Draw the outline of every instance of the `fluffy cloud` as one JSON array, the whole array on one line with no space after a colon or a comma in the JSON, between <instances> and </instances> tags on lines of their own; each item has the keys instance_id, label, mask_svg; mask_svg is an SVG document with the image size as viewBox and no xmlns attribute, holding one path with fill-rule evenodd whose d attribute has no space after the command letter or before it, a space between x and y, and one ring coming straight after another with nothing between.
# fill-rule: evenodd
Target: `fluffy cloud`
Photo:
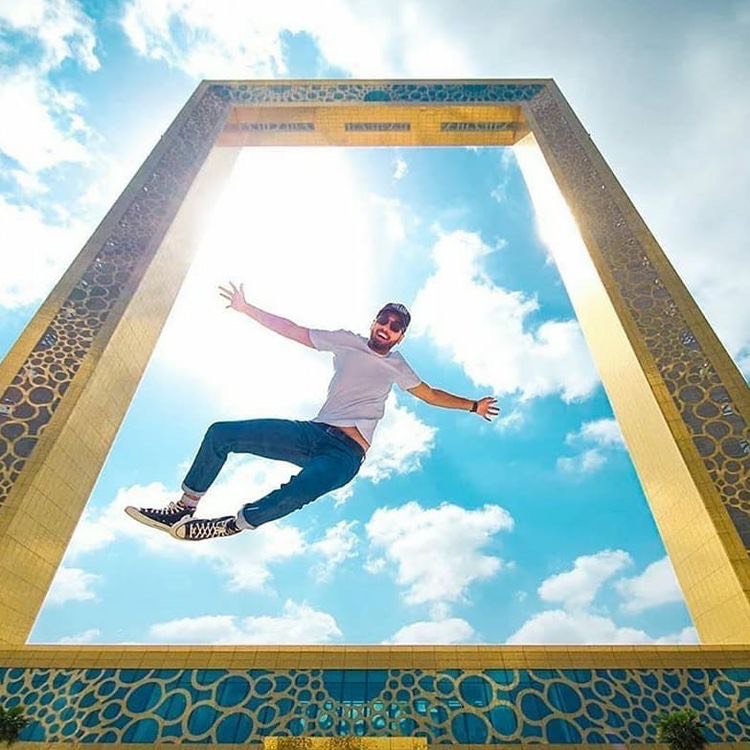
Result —
<instances>
[{"instance_id":1,"label":"fluffy cloud","mask_svg":"<svg viewBox=\"0 0 750 750\"><path fill-rule=\"evenodd\" d=\"M72 538L66 559L75 560L88 553L101 549L118 539L132 539L144 545L151 553L185 561L192 560L207 563L225 578L227 586L233 590L262 590L272 581L271 566L305 553L307 545L301 532L295 527L279 523L269 524L255 531L244 533L230 539L211 540L197 544L189 544L173 539L169 535L138 524L124 514L124 506L163 507L181 494L177 491L171 491L159 483L136 485L120 490L112 503L98 511L86 511ZM288 465L251 460L230 462L199 508L198 515L213 516L234 514L242 502L264 494L288 479L290 472L297 469Z\"/></svg>"},{"instance_id":2,"label":"fluffy cloud","mask_svg":"<svg viewBox=\"0 0 750 750\"><path fill-rule=\"evenodd\" d=\"M616 419L606 418L584 422L578 432L570 433L566 436L566 443L571 444L575 444L580 441L593 443L601 447L624 447L624 441Z\"/></svg>"},{"instance_id":3,"label":"fluffy cloud","mask_svg":"<svg viewBox=\"0 0 750 750\"><path fill-rule=\"evenodd\" d=\"M22 35L35 41L40 47L39 64L40 68L46 70L58 67L63 62L68 59L74 59L90 72L99 69L99 61L95 53L96 42L93 22L81 9L80 5L73 0L34 0L27 2L15 2L11 0L1 0L0 5L0 31L11 31Z\"/></svg>"},{"instance_id":4,"label":"fluffy cloud","mask_svg":"<svg viewBox=\"0 0 750 750\"><path fill-rule=\"evenodd\" d=\"M395 160L394 167L393 180L400 180L405 177L408 172L408 163L402 158L400 157Z\"/></svg>"},{"instance_id":5,"label":"fluffy cloud","mask_svg":"<svg viewBox=\"0 0 750 750\"><path fill-rule=\"evenodd\" d=\"M148 643L264 644L306 644L329 643L340 639L343 635L332 615L315 609L305 603L298 604L288 599L284 604L283 613L278 616L262 616L240 617L232 615L210 615L177 619L152 625L149 630Z\"/></svg>"},{"instance_id":6,"label":"fluffy cloud","mask_svg":"<svg viewBox=\"0 0 750 750\"><path fill-rule=\"evenodd\" d=\"M348 522L342 521L327 530L323 538L310 545L310 551L320 555L323 559L313 569L313 574L318 581L323 582L329 580L336 568L346 560L356 556L356 548L360 540L353 528L357 525L356 521Z\"/></svg>"},{"instance_id":7,"label":"fluffy cloud","mask_svg":"<svg viewBox=\"0 0 750 750\"><path fill-rule=\"evenodd\" d=\"M0 276L0 307L13 308L30 304L48 292L73 258L85 239L85 230L80 223L51 224L47 222L39 211L27 206L14 205L0 196L0 224L3 228L3 242L14 251L3 258L3 272Z\"/></svg>"},{"instance_id":8,"label":"fluffy cloud","mask_svg":"<svg viewBox=\"0 0 750 750\"><path fill-rule=\"evenodd\" d=\"M91 628L73 635L60 638L56 643L69 645L80 644L87 644L97 642L101 635L101 631L96 628Z\"/></svg>"},{"instance_id":9,"label":"fluffy cloud","mask_svg":"<svg viewBox=\"0 0 750 750\"><path fill-rule=\"evenodd\" d=\"M375 512L365 527L371 546L371 556L368 568L372 572L388 567L378 561L383 558L395 567L395 581L404 588L404 600L410 604L452 602L464 599L472 582L493 577L505 564L502 559L480 552L496 533L513 529L513 520L507 511L497 505L487 505L477 510L468 510L452 504L444 503L437 508L424 508L418 503L413 501L397 508L380 508Z\"/></svg>"},{"instance_id":10,"label":"fluffy cloud","mask_svg":"<svg viewBox=\"0 0 750 750\"><path fill-rule=\"evenodd\" d=\"M28 173L34 173L67 162L88 163L90 156L80 136L88 134L88 130L78 112L81 102L77 95L54 88L39 72L27 67L20 67L13 70L3 70L0 76L0 110L13 113L13 117L3 117L0 121L0 150L16 162Z\"/></svg>"},{"instance_id":11,"label":"fluffy cloud","mask_svg":"<svg viewBox=\"0 0 750 750\"><path fill-rule=\"evenodd\" d=\"M263 6L238 4L228 0L131 0L124 8L122 26L132 45L141 54L179 68L198 78L245 77L267 77L286 72L280 33L306 31L316 37L329 58L349 59L355 51L368 60L371 67L384 72L388 67L387 57L394 50L380 46L392 21L392 14L375 13L375 8L354 7L343 0L330 0L320 7L296 0L285 0Z\"/></svg>"},{"instance_id":12,"label":"fluffy cloud","mask_svg":"<svg viewBox=\"0 0 750 750\"><path fill-rule=\"evenodd\" d=\"M475 232L455 231L439 237L433 249L434 271L417 294L413 307L414 334L428 337L433 345L449 359L459 364L476 386L490 389L497 395L518 393L522 400L558 393L566 401L584 398L592 393L599 381L577 322L549 320L532 329L528 317L539 309L537 301L521 292L504 289L494 284L482 269L482 259L492 251ZM453 305L445 306L445 299L453 300ZM457 307L463 311L459 317L454 314Z\"/></svg>"},{"instance_id":13,"label":"fluffy cloud","mask_svg":"<svg viewBox=\"0 0 750 750\"><path fill-rule=\"evenodd\" d=\"M615 583L615 588L624 600L621 605L621 611L630 614L637 614L645 610L666 604L683 601L683 596L669 558L665 557L652 563L638 576L630 578L623 578Z\"/></svg>"},{"instance_id":14,"label":"fluffy cloud","mask_svg":"<svg viewBox=\"0 0 750 750\"><path fill-rule=\"evenodd\" d=\"M573 456L564 456L557 459L557 466L561 471L571 474L585 474L594 472L606 464L607 460L607 452L612 449L625 448L623 438L616 420L609 418L605 418L583 423L577 432L569 433L565 440L566 444L573 446L595 446L585 448L579 453Z\"/></svg>"},{"instance_id":15,"label":"fluffy cloud","mask_svg":"<svg viewBox=\"0 0 750 750\"><path fill-rule=\"evenodd\" d=\"M594 472L606 464L606 456L599 450L592 448L574 456L566 456L558 458L556 464L559 470L569 474L588 474Z\"/></svg>"},{"instance_id":16,"label":"fluffy cloud","mask_svg":"<svg viewBox=\"0 0 750 750\"><path fill-rule=\"evenodd\" d=\"M395 395L391 394L386 404L386 414L377 429L376 437L361 468L359 476L376 483L387 479L395 473L404 474L419 470L422 459L427 457L433 448L437 430L421 421L405 407L399 405Z\"/></svg>"},{"instance_id":17,"label":"fluffy cloud","mask_svg":"<svg viewBox=\"0 0 750 750\"><path fill-rule=\"evenodd\" d=\"M398 207L357 190L352 164L340 150L312 149L261 151L241 154L225 192L205 230L206 238L194 261L154 352L154 366L193 384L203 397L223 413L301 419L313 418L324 398L332 370L330 353L314 351L275 334L233 311L227 311L215 288L229 279L244 281L247 301L306 326L333 329L344 328L367 335L373 315L387 298L389 259L400 241L390 236L388 216ZM393 475L416 471L432 448L436 430L419 420L393 393L390 397L373 445L358 478L379 482ZM254 206L253 247L238 253L237 217L245 214L248 204ZM327 241L312 252L298 252L310 244L310 236L325 236ZM346 500L354 492L351 484L333 494L338 503ZM184 350L201 350L202 356L185 360ZM288 221L286 213L288 205L295 205L295 221ZM321 273L321 268L337 268L336 274ZM310 279L315 279L315 289L311 291Z\"/></svg>"},{"instance_id":18,"label":"fluffy cloud","mask_svg":"<svg viewBox=\"0 0 750 750\"><path fill-rule=\"evenodd\" d=\"M628 553L621 550L604 550L597 553L576 558L572 569L552 576L543 581L538 590L539 597L545 602L562 604L566 609L577 610L590 606L603 583L627 566L632 564L632 559Z\"/></svg>"},{"instance_id":19,"label":"fluffy cloud","mask_svg":"<svg viewBox=\"0 0 750 750\"><path fill-rule=\"evenodd\" d=\"M592 555L578 557L570 570L549 577L539 586L538 593L543 602L563 605L562 609L548 609L535 614L507 639L507 644L687 644L698 643L698 636L694 627L686 627L679 631L655 638L640 628L620 626L605 612L592 610L595 599L604 585L624 568L632 564L632 556L621 550L604 550ZM648 566L640 576L615 580L612 587L624 600L619 608L626 614L637 614L651 607L682 600L667 557Z\"/></svg>"},{"instance_id":20,"label":"fluffy cloud","mask_svg":"<svg viewBox=\"0 0 750 750\"><path fill-rule=\"evenodd\" d=\"M733 354L750 368L750 308L744 304L747 290L742 275L726 269L743 268L748 230L746 206L750 201L750 151L745 146L745 124L750 118L750 101L740 95L750 62L750 14L743 3L724 4L719 12L706 13L701 5L682 5L677 13L670 7L632 3L612 6L603 12L589 0L525 3L498 12L496 3L484 0L474 3L469 14L461 4L417 2L391 5L385 14L381 2L332 0L322 6L290 0L259 7L216 0L133 0L125 5L123 25L137 52L179 67L198 77L236 77L285 72L279 36L283 31L306 32L315 39L326 62L363 78L402 77L488 77L501 69L507 77L545 77L550 70L620 179ZM721 112L708 131L696 114L707 100L721 102ZM631 124L648 121L648 138L639 138ZM669 27L668 39L659 31Z\"/></svg>"},{"instance_id":21,"label":"fluffy cloud","mask_svg":"<svg viewBox=\"0 0 750 750\"><path fill-rule=\"evenodd\" d=\"M85 601L97 599L94 587L103 579L100 575L89 573L82 569L63 565L59 569L49 590L46 600L46 604L60 605L70 601Z\"/></svg>"},{"instance_id":22,"label":"fluffy cloud","mask_svg":"<svg viewBox=\"0 0 750 750\"><path fill-rule=\"evenodd\" d=\"M467 621L459 618L450 618L436 621L422 621L403 626L389 639L383 642L387 644L454 644L471 642L475 637L475 631Z\"/></svg>"},{"instance_id":23,"label":"fluffy cloud","mask_svg":"<svg viewBox=\"0 0 750 750\"><path fill-rule=\"evenodd\" d=\"M695 628L687 627L678 632L655 638L640 629L618 626L611 618L583 611L548 610L533 616L505 641L509 644L694 644L699 642Z\"/></svg>"}]
</instances>

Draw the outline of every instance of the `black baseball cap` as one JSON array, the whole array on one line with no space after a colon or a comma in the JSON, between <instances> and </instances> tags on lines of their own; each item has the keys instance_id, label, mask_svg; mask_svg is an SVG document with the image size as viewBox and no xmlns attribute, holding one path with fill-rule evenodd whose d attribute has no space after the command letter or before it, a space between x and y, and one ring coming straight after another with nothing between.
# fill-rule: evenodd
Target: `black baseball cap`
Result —
<instances>
[{"instance_id":1,"label":"black baseball cap","mask_svg":"<svg viewBox=\"0 0 750 750\"><path fill-rule=\"evenodd\" d=\"M411 316L408 310L404 305L399 303L389 302L379 310L376 317L379 317L381 314L390 312L400 317L404 325L405 329L410 325Z\"/></svg>"}]
</instances>

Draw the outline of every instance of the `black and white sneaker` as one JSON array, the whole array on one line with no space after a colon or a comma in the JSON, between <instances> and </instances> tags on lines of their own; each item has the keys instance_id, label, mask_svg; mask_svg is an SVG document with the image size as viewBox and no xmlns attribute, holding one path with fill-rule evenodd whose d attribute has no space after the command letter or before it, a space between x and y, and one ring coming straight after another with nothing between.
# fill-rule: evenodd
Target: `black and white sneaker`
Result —
<instances>
[{"instance_id":1,"label":"black and white sneaker","mask_svg":"<svg viewBox=\"0 0 750 750\"><path fill-rule=\"evenodd\" d=\"M140 508L128 505L125 509L126 514L135 520L150 527L164 531L169 533L173 526L180 521L190 517L195 513L195 506L189 506L180 500L169 503L165 508Z\"/></svg>"},{"instance_id":2,"label":"black and white sneaker","mask_svg":"<svg viewBox=\"0 0 750 750\"><path fill-rule=\"evenodd\" d=\"M237 526L235 516L226 516L212 519L200 518L196 519L186 518L173 526L170 531L171 535L176 538L182 540L195 541L233 536L242 530Z\"/></svg>"}]
</instances>

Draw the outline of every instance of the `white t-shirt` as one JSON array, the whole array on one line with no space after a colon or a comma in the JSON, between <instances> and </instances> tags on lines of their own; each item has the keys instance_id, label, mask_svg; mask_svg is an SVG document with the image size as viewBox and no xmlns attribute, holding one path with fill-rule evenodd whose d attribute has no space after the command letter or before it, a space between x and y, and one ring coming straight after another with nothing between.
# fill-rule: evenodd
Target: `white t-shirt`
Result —
<instances>
[{"instance_id":1,"label":"white t-shirt","mask_svg":"<svg viewBox=\"0 0 750 750\"><path fill-rule=\"evenodd\" d=\"M366 440L371 443L375 427L384 414L385 402L394 382L405 390L417 386L421 381L400 353L392 350L386 355L379 355L369 348L367 339L350 331L341 329L334 331L310 329L309 333L312 344L317 350L334 352L334 375L329 385L327 398L314 420L336 426L356 426Z\"/></svg>"}]
</instances>

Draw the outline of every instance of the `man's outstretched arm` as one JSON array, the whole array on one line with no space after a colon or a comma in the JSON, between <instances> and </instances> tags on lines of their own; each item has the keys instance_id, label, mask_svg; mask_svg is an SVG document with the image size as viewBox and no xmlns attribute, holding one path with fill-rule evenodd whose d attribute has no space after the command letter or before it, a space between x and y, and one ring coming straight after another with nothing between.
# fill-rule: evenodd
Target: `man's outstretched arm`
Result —
<instances>
[{"instance_id":1,"label":"man's outstretched arm","mask_svg":"<svg viewBox=\"0 0 750 750\"><path fill-rule=\"evenodd\" d=\"M309 329L298 325L287 319L272 314L250 304L245 300L243 283L237 288L234 283L229 282L230 288L219 287L220 296L229 301L228 307L245 314L263 326L279 334L314 349L309 333Z\"/></svg>"},{"instance_id":2,"label":"man's outstretched arm","mask_svg":"<svg viewBox=\"0 0 750 750\"><path fill-rule=\"evenodd\" d=\"M490 396L484 397L478 400L467 399L430 386L423 382L413 388L408 389L411 394L432 405L446 408L457 409L476 412L489 422L499 413L495 398Z\"/></svg>"}]
</instances>

